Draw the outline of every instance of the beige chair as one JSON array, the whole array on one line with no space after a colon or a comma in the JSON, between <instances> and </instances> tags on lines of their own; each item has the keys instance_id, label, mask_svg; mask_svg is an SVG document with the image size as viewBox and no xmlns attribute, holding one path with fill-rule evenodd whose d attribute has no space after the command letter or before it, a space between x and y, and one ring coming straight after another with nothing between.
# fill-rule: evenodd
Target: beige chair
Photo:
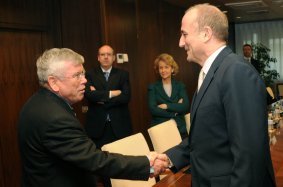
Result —
<instances>
[{"instance_id":1,"label":"beige chair","mask_svg":"<svg viewBox=\"0 0 283 187\"><path fill-rule=\"evenodd\" d=\"M148 131L154 150L159 153L162 153L167 150L174 146L179 144L182 141L181 136L177 127L176 121L172 119L165 122L159 124L148 129ZM172 172L169 169L164 172L164 173L160 175L160 179L164 178L168 174Z\"/></svg>"},{"instance_id":2,"label":"beige chair","mask_svg":"<svg viewBox=\"0 0 283 187\"><path fill-rule=\"evenodd\" d=\"M137 134L132 135L108 144L104 145L101 149L104 151L106 151L115 153L119 153L127 155L136 155L134 156L141 155L147 155L150 151L147 143L144 137L141 133L137 133ZM151 178L147 181L139 181L129 180L115 179L111 179L111 181L112 187L149 187L153 186L156 182L154 178Z\"/></svg>"},{"instance_id":3,"label":"beige chair","mask_svg":"<svg viewBox=\"0 0 283 187\"><path fill-rule=\"evenodd\" d=\"M274 96L274 94L271 88L270 87L266 87L266 89L268 93L272 98L272 99L276 98Z\"/></svg>"},{"instance_id":4,"label":"beige chair","mask_svg":"<svg viewBox=\"0 0 283 187\"><path fill-rule=\"evenodd\" d=\"M283 96L283 83L278 83L276 84L277 90L277 96L278 98L282 98Z\"/></svg>"},{"instance_id":5,"label":"beige chair","mask_svg":"<svg viewBox=\"0 0 283 187\"><path fill-rule=\"evenodd\" d=\"M189 134L190 128L190 113L187 113L185 116L186 127L187 129L188 134Z\"/></svg>"},{"instance_id":6,"label":"beige chair","mask_svg":"<svg viewBox=\"0 0 283 187\"><path fill-rule=\"evenodd\" d=\"M165 122L159 124L148 129L148 131L153 147L156 152L161 153L178 144L182 141L181 136L178 130L175 120L172 119Z\"/></svg>"}]
</instances>

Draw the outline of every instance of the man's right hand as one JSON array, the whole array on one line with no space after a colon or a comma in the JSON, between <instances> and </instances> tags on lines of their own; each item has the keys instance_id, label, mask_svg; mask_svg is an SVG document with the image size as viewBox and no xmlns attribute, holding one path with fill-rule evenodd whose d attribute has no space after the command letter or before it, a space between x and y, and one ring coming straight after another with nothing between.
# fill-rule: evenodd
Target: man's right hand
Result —
<instances>
[{"instance_id":1,"label":"man's right hand","mask_svg":"<svg viewBox=\"0 0 283 187\"><path fill-rule=\"evenodd\" d=\"M94 86L90 86L90 90L93 91L95 91L96 90Z\"/></svg>"},{"instance_id":2,"label":"man's right hand","mask_svg":"<svg viewBox=\"0 0 283 187\"><path fill-rule=\"evenodd\" d=\"M111 97L115 97L120 95L121 94L121 90L111 90Z\"/></svg>"},{"instance_id":3,"label":"man's right hand","mask_svg":"<svg viewBox=\"0 0 283 187\"><path fill-rule=\"evenodd\" d=\"M149 177L155 177L159 175L164 172L165 172L165 171L169 166L170 162L167 155L163 154L157 154L153 157L154 159L154 161L152 166L154 169L154 173Z\"/></svg>"}]
</instances>

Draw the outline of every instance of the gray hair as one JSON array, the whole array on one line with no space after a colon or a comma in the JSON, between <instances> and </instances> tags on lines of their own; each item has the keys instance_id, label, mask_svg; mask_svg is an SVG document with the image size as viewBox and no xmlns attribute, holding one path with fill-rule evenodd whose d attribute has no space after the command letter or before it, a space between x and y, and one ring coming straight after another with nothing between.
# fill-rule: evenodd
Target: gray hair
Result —
<instances>
[{"instance_id":1,"label":"gray hair","mask_svg":"<svg viewBox=\"0 0 283 187\"><path fill-rule=\"evenodd\" d=\"M220 10L216 7L207 3L203 4L201 4L195 5L189 8L186 12L186 13L194 9L196 9L198 13L197 20L196 20L198 24L199 30L200 32L205 26L209 26L212 30L217 39L219 39L223 41L228 41L228 20L226 14L225 14Z\"/></svg>"},{"instance_id":2,"label":"gray hair","mask_svg":"<svg viewBox=\"0 0 283 187\"><path fill-rule=\"evenodd\" d=\"M37 73L40 85L43 86L46 84L49 76L63 76L64 70L64 66L66 61L73 63L75 65L84 63L84 60L83 56L77 53L70 49L66 48L54 48L47 50L38 58L36 63L37 69Z\"/></svg>"}]
</instances>

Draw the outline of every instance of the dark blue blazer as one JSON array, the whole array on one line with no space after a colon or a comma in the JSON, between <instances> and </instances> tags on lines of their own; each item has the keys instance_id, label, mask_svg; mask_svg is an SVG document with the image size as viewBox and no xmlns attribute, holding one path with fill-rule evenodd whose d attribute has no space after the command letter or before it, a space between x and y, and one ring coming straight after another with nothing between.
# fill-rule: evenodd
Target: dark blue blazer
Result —
<instances>
[{"instance_id":1,"label":"dark blue blazer","mask_svg":"<svg viewBox=\"0 0 283 187\"><path fill-rule=\"evenodd\" d=\"M132 133L132 128L130 115L128 105L131 95L130 90L129 75L126 71L116 68L112 67L109 77L107 82L105 78L101 68L99 67L91 70L86 74L87 82L85 92L86 97L89 102L88 109L85 126L87 132L90 137L95 138L99 138L103 133L105 127L105 123L107 118L107 114L111 115L110 116L112 129L117 138L122 138L128 136ZM109 98L109 90L121 90L122 92L120 96ZM90 86L94 86L96 90L91 92Z\"/></svg>"},{"instance_id":2,"label":"dark blue blazer","mask_svg":"<svg viewBox=\"0 0 283 187\"><path fill-rule=\"evenodd\" d=\"M192 183L192 187L271 187L275 186L275 182L270 153L269 144L267 118L266 93L264 83L255 69L244 63L242 58L233 53L230 48L226 47L221 52L214 61L206 76L204 81L198 93L194 95L191 108L191 125L189 138L185 140L179 145L166 152L177 170L191 163Z\"/></svg>"},{"instance_id":3,"label":"dark blue blazer","mask_svg":"<svg viewBox=\"0 0 283 187\"><path fill-rule=\"evenodd\" d=\"M187 133L185 119L184 120L184 116L189 110L189 101L185 86L184 84L180 82L173 79L172 80L171 82L172 86L172 93L170 97L166 94L165 90L164 90L162 81L160 80L148 86L148 103L150 111L152 115L152 120L151 125L156 125L160 123L164 122L170 119L174 119L176 122L179 130L181 134ZM165 110L158 107L159 104L167 104L168 109ZM181 98L183 99L183 103L178 103L178 102Z\"/></svg>"}]
</instances>

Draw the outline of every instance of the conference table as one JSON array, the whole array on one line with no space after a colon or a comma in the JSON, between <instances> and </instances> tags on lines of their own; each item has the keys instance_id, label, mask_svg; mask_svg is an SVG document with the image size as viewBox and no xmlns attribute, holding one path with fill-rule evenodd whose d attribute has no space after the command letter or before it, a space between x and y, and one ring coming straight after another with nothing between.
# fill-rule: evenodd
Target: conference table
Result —
<instances>
[{"instance_id":1,"label":"conference table","mask_svg":"<svg viewBox=\"0 0 283 187\"><path fill-rule=\"evenodd\" d=\"M154 185L153 187L191 187L191 174L190 174L186 172L188 168L187 166L186 168L185 168L174 174L173 173L169 173L169 174Z\"/></svg>"},{"instance_id":2,"label":"conference table","mask_svg":"<svg viewBox=\"0 0 283 187\"><path fill-rule=\"evenodd\" d=\"M272 159L277 187L283 187L283 126L280 126L282 127L273 132L272 137L273 140L270 146L271 155ZM153 187L191 187L191 176L187 171L186 173L187 168L185 168L174 174L172 173L169 174L154 185Z\"/></svg>"}]
</instances>

